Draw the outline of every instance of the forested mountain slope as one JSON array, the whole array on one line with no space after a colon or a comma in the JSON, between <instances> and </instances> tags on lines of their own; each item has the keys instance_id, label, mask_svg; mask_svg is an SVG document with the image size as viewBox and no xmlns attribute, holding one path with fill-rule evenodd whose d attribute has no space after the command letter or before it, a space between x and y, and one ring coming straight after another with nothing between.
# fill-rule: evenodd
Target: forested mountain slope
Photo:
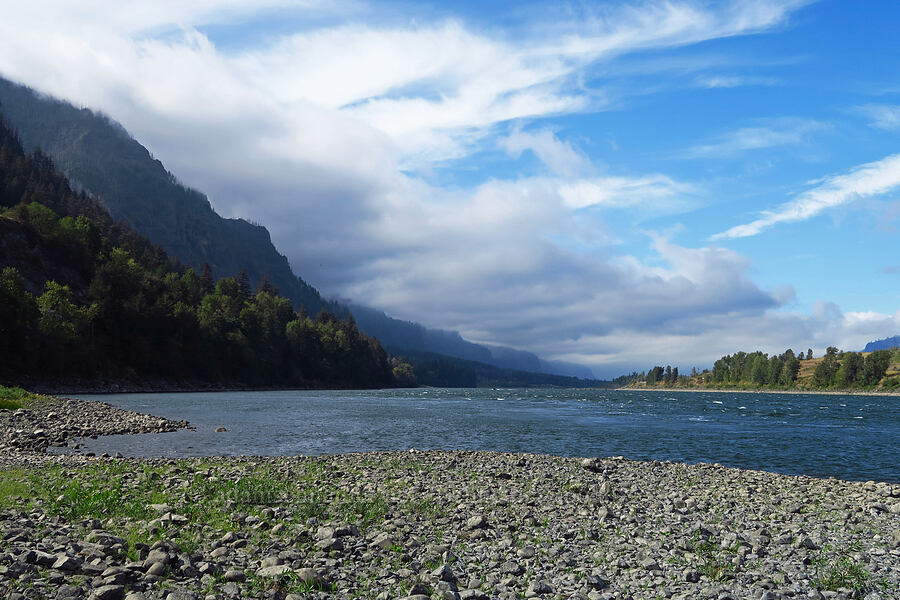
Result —
<instances>
[{"instance_id":1,"label":"forested mountain slope","mask_svg":"<svg viewBox=\"0 0 900 600\"><path fill-rule=\"evenodd\" d=\"M0 383L33 385L67 383L84 388L112 381L132 384L144 381L229 385L311 387L380 387L414 383L410 367L390 359L377 341L360 333L352 319L341 320L325 311L313 320L264 283L254 292L246 278L223 277L215 285L212 277L181 266L130 228L114 220L97 201L83 193L73 191L48 158L40 153L28 156L0 113Z\"/></svg>"}]
</instances>

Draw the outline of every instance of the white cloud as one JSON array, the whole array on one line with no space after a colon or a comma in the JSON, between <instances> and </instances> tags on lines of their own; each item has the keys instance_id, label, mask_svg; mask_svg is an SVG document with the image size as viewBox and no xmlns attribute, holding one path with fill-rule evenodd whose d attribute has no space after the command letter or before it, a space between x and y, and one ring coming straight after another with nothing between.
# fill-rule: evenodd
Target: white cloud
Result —
<instances>
[{"instance_id":1,"label":"white cloud","mask_svg":"<svg viewBox=\"0 0 900 600\"><path fill-rule=\"evenodd\" d=\"M805 221L830 208L849 203L859 199L879 196L893 192L900 187L900 154L895 154L874 162L859 166L846 173L825 178L814 187L802 193L795 199L782 205L774 210L765 212L759 218L748 223L732 227L724 232L715 235L710 239L742 238L755 235L768 228L780 223Z\"/></svg>"},{"instance_id":2,"label":"white cloud","mask_svg":"<svg viewBox=\"0 0 900 600\"><path fill-rule=\"evenodd\" d=\"M900 105L871 104L858 107L859 111L869 117L872 121L872 126L887 130L900 130Z\"/></svg>"},{"instance_id":3,"label":"white cloud","mask_svg":"<svg viewBox=\"0 0 900 600\"><path fill-rule=\"evenodd\" d=\"M455 18L380 26L378 20L332 22L288 35L221 48L203 32L208 24L236 22L255 14L257 1L125 4L93 0L76 6L69 2L18 3L5 9L0 25L0 73L38 89L106 112L122 123L181 179L208 194L214 206L226 216L244 216L265 224L298 273L324 291L370 303L398 316L436 326L456 328L477 340L513 345L547 353L548 357L582 354L606 361L590 344L603 344L630 322L625 347L647 330L685 336L689 324L701 336L723 331L720 321L758 318L780 301L751 282L745 258L721 248L686 249L659 237L652 241L653 262L615 257L603 243L578 251L570 240L592 235L578 209L641 208L671 214L689 207L696 187L659 173L624 174L592 165L577 148L547 131L524 132L522 122L604 106L604 95L582 87L578 79L589 66L628 54L762 31L783 23L800 2L646 2L612 9L523 38L471 28ZM409 172L498 145L497 135L507 136L500 144L511 153L530 151L548 167L546 176L490 180L463 190L430 186ZM329 5L272 0L267 11L339 11Z\"/></svg>"},{"instance_id":4,"label":"white cloud","mask_svg":"<svg viewBox=\"0 0 900 600\"><path fill-rule=\"evenodd\" d=\"M535 133L528 133L520 131L515 131L508 136L499 140L499 145L511 155L517 158L525 151L531 151L550 171L554 175L562 177L577 177L593 170L591 162L585 155L574 148L569 143L559 140L553 132L548 130L543 130Z\"/></svg>"},{"instance_id":5,"label":"white cloud","mask_svg":"<svg viewBox=\"0 0 900 600\"><path fill-rule=\"evenodd\" d=\"M560 185L559 193L566 205L574 209L593 207L621 208L639 206L650 214L670 214L682 211L690 206L690 197L697 193L695 186L678 182L663 174L653 174L636 177L613 176L588 178L568 181Z\"/></svg>"},{"instance_id":6,"label":"white cloud","mask_svg":"<svg viewBox=\"0 0 900 600\"><path fill-rule=\"evenodd\" d=\"M719 75L715 76L708 76L697 78L697 86L713 89L720 88L731 88L756 85L775 85L775 80L771 78L744 76L728 75Z\"/></svg>"},{"instance_id":7,"label":"white cloud","mask_svg":"<svg viewBox=\"0 0 900 600\"><path fill-rule=\"evenodd\" d=\"M686 151L685 156L693 158L705 158L730 157L742 152L769 148L787 145L795 145L805 143L811 134L829 128L828 124L812 120L784 118L771 121L758 126L740 128L723 136L711 143L694 146Z\"/></svg>"}]
</instances>

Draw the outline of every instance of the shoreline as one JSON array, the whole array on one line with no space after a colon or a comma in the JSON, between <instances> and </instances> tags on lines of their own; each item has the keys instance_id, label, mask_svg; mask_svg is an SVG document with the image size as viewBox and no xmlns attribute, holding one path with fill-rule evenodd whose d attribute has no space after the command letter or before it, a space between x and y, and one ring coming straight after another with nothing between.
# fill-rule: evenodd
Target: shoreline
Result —
<instances>
[{"instance_id":1,"label":"shoreline","mask_svg":"<svg viewBox=\"0 0 900 600\"><path fill-rule=\"evenodd\" d=\"M680 387L676 388L658 387L621 387L614 390L619 391L639 391L662 392L702 392L725 393L766 394L807 395L842 396L867 396L900 397L900 391L895 392L879 391L848 391L826 390L781 390L726 388L690 388Z\"/></svg>"},{"instance_id":2,"label":"shoreline","mask_svg":"<svg viewBox=\"0 0 900 600\"><path fill-rule=\"evenodd\" d=\"M28 408L0 413L0 534L7 540L0 552L0 596L11 598L52 597L95 600L303 599L512 600L520 598L611 600L654 598L736 600L740 598L891 598L900 592L900 485L787 475L717 465L474 451L393 451L320 456L164 458L116 458L45 454L47 446L72 441L76 435L175 430L191 424L118 409L104 402L51 398Z\"/></svg>"}]
</instances>

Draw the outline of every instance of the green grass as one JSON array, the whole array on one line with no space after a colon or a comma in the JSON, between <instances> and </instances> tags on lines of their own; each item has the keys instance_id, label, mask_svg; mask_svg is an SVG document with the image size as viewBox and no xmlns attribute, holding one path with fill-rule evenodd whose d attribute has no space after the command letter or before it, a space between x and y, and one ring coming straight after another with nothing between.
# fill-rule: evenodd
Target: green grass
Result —
<instances>
[{"instance_id":1,"label":"green grass","mask_svg":"<svg viewBox=\"0 0 900 600\"><path fill-rule=\"evenodd\" d=\"M845 552L837 552L833 546L825 545L817 554L812 562L814 573L811 579L812 585L819 589L835 591L841 588L851 589L861 595L869 589L870 574L863 565L854 561L850 554L858 549L858 544Z\"/></svg>"},{"instance_id":2,"label":"green grass","mask_svg":"<svg viewBox=\"0 0 900 600\"><path fill-rule=\"evenodd\" d=\"M711 541L702 540L695 534L693 542L693 552L702 560L697 571L714 581L724 581L731 578L735 570L735 566L731 561L731 557L728 552L724 550L718 545Z\"/></svg>"},{"instance_id":3,"label":"green grass","mask_svg":"<svg viewBox=\"0 0 900 600\"><path fill-rule=\"evenodd\" d=\"M39 397L19 387L7 387L0 385L0 410L15 410L26 406L35 399Z\"/></svg>"}]
</instances>

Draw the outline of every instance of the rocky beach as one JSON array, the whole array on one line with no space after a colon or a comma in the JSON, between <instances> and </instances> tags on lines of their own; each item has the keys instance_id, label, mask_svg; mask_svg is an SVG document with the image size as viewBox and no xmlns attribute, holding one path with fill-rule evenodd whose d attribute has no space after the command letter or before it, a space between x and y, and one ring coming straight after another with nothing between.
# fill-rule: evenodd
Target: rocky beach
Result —
<instances>
[{"instance_id":1,"label":"rocky beach","mask_svg":"<svg viewBox=\"0 0 900 600\"><path fill-rule=\"evenodd\" d=\"M49 455L46 450L95 435L172 431L190 424L122 411L104 403L45 398L23 409L0 411L0 595L7 598L90 598L108 600L239 598L505 599L522 598L653 599L900 598L900 486L881 482L854 482L733 469L717 465L480 452L410 451L322 456L152 459Z\"/></svg>"}]
</instances>

